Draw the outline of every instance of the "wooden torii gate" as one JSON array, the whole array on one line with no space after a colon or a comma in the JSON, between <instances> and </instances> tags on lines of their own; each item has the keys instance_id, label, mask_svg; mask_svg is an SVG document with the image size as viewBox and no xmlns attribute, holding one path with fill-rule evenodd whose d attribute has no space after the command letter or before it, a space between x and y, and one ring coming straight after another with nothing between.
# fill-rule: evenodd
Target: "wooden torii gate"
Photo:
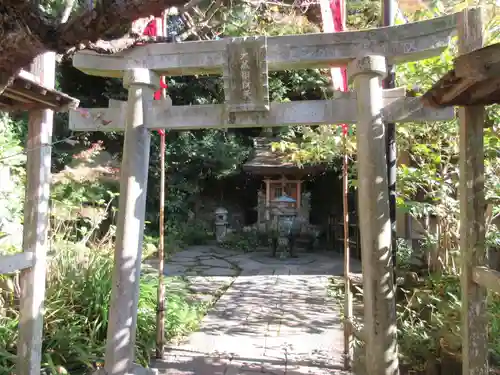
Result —
<instances>
[{"instance_id":1,"label":"wooden torii gate","mask_svg":"<svg viewBox=\"0 0 500 375\"><path fill-rule=\"evenodd\" d=\"M453 109L424 108L420 99L406 97L403 89L383 90L380 81L386 74L388 64L400 64L439 55L448 44L457 27L457 14L421 22L364 31L264 37L229 38L220 40L174 44L159 43L141 46L113 55L101 55L86 51L76 53L73 65L87 74L121 78L128 89L128 102L110 101L108 108L79 109L70 112L70 128L75 131L125 131L113 282L104 372L109 375L123 375L139 371L133 363L148 170L150 137L149 131L155 129L175 130L277 126L300 124L311 125L344 123L357 124L357 139L359 178L359 207L362 212L360 223L363 265L364 319L363 336L366 342L366 362L370 375L394 375L398 369L394 289L392 277L391 238L384 133L384 122L424 122L450 119L454 117ZM314 68L327 68L347 65L354 92L338 93L335 99L281 103L269 102L268 71L275 70ZM171 100L153 101L153 95L159 84L161 75L176 75L223 74L226 103L214 105L171 106ZM352 328L348 321L345 327Z\"/></svg>"}]
</instances>

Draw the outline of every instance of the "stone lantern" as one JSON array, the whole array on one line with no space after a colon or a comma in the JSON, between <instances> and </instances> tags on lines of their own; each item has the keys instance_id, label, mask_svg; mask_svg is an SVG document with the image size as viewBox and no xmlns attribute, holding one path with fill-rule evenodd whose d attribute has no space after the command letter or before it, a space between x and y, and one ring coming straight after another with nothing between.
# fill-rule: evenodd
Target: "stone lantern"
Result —
<instances>
[{"instance_id":1,"label":"stone lantern","mask_svg":"<svg viewBox=\"0 0 500 375\"><path fill-rule=\"evenodd\" d=\"M286 195L284 195L272 201L273 209L273 221L275 221L277 226L278 246L288 248L289 244L289 237L292 233L291 232L294 221L297 215L297 211L294 207L296 200ZM286 256L286 251L282 251L282 257Z\"/></svg>"},{"instance_id":2,"label":"stone lantern","mask_svg":"<svg viewBox=\"0 0 500 375\"><path fill-rule=\"evenodd\" d=\"M224 208L220 207L215 210L214 215L215 213L215 231L216 241L219 243L223 241L227 233L228 227L228 210Z\"/></svg>"}]
</instances>

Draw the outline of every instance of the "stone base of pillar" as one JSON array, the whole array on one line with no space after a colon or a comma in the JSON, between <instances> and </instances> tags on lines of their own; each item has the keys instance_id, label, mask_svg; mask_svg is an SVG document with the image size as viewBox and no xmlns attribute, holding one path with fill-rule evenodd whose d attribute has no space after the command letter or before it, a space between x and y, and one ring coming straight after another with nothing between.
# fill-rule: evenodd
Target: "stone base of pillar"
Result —
<instances>
[{"instance_id":1,"label":"stone base of pillar","mask_svg":"<svg viewBox=\"0 0 500 375\"><path fill-rule=\"evenodd\" d=\"M145 368L137 364L132 364L130 371L126 374L129 375L158 375L159 373L158 369L154 368ZM108 375L107 371L103 368L101 368L97 370L91 375Z\"/></svg>"},{"instance_id":2,"label":"stone base of pillar","mask_svg":"<svg viewBox=\"0 0 500 375\"><path fill-rule=\"evenodd\" d=\"M139 365L135 364L133 364L130 373L129 371L129 375L158 375L159 372L158 369L154 368L145 368Z\"/></svg>"}]
</instances>

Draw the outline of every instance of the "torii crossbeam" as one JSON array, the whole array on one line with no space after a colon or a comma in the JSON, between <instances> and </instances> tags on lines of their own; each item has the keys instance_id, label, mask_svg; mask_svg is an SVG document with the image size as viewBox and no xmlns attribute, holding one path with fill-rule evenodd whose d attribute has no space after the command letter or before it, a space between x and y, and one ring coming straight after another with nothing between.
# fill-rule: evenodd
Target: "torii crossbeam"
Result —
<instances>
[{"instance_id":1,"label":"torii crossbeam","mask_svg":"<svg viewBox=\"0 0 500 375\"><path fill-rule=\"evenodd\" d=\"M220 128L268 127L302 125L322 125L346 123L353 124L358 122L356 109L357 101L355 93L351 92L341 98L333 100L315 100L280 103L270 103L270 111L262 112L251 112L241 113L231 121L231 116L225 104L181 106L171 106L170 99L152 102L151 123L146 125L147 129L190 130L197 129ZM384 90L384 104L383 117L386 122L420 122L449 120L455 116L452 108L436 110L422 105L420 98L414 98L406 97L404 88ZM72 130L79 131L125 131L127 101L110 100L109 108L78 109L70 112L70 125Z\"/></svg>"}]
</instances>

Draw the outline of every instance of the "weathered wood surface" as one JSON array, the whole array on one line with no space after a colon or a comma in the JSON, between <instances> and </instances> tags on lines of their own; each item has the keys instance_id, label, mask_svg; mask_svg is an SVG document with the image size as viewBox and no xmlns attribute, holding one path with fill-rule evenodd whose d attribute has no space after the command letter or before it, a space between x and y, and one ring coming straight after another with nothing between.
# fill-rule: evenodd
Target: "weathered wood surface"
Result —
<instances>
[{"instance_id":1,"label":"weathered wood surface","mask_svg":"<svg viewBox=\"0 0 500 375\"><path fill-rule=\"evenodd\" d=\"M474 282L484 287L493 292L500 294L500 272L484 266L478 266L473 269L473 275L472 275Z\"/></svg>"},{"instance_id":2,"label":"weathered wood surface","mask_svg":"<svg viewBox=\"0 0 500 375\"><path fill-rule=\"evenodd\" d=\"M455 70L451 70L446 74L429 90L423 96L423 101L428 107L441 108L449 106L459 106L488 105L500 103L500 75L496 77L490 77L486 76L482 77L476 76L458 77Z\"/></svg>"},{"instance_id":3,"label":"weathered wood surface","mask_svg":"<svg viewBox=\"0 0 500 375\"><path fill-rule=\"evenodd\" d=\"M461 273L462 315L463 324L461 332L462 336L462 358L464 375L488 375L488 327L487 304L487 291L485 287L476 283L473 274L475 267L485 266L486 251L485 246L485 212L484 177L484 155L483 132L485 117L485 110L483 106L459 107L459 177L460 225L460 247L462 254ZM460 54L468 53L482 47L483 43L482 22L481 9L469 9L460 13L458 24L458 45Z\"/></svg>"},{"instance_id":4,"label":"weathered wood surface","mask_svg":"<svg viewBox=\"0 0 500 375\"><path fill-rule=\"evenodd\" d=\"M278 70L312 68L328 68L336 66L344 66L353 59L363 54L378 54L386 56L391 64L418 60L437 55L448 46L451 35L455 32L456 14L414 23L375 29L337 33L324 33L267 37L267 53L269 70ZM78 52L73 59L74 66L88 74L112 77L122 77L124 70L135 68L145 68L153 70L160 74L173 76L206 74L221 74L226 60L226 49L231 38L214 41L176 43L162 43L139 46L115 55L99 55L92 52Z\"/></svg>"},{"instance_id":5,"label":"weathered wood surface","mask_svg":"<svg viewBox=\"0 0 500 375\"><path fill-rule=\"evenodd\" d=\"M23 252L20 253L9 255L0 256L0 275L10 273L28 268L34 265L34 256L32 252Z\"/></svg>"},{"instance_id":6,"label":"weathered wood surface","mask_svg":"<svg viewBox=\"0 0 500 375\"><path fill-rule=\"evenodd\" d=\"M458 77L475 77L479 79L488 78L496 78L500 77L500 42L492 45L458 56L454 64L455 72Z\"/></svg>"},{"instance_id":7,"label":"weathered wood surface","mask_svg":"<svg viewBox=\"0 0 500 375\"><path fill-rule=\"evenodd\" d=\"M226 45L226 51L227 61L223 68L223 72L225 100L229 112L262 111L269 111L269 97L268 76L267 53L267 37L261 36L259 37L233 38L234 41Z\"/></svg>"},{"instance_id":8,"label":"weathered wood surface","mask_svg":"<svg viewBox=\"0 0 500 375\"><path fill-rule=\"evenodd\" d=\"M454 69L445 74L429 91L424 94L424 100L427 105L435 107L477 105L487 105L500 103L500 42L493 45L476 50L458 57L455 62Z\"/></svg>"},{"instance_id":9,"label":"weathered wood surface","mask_svg":"<svg viewBox=\"0 0 500 375\"><path fill-rule=\"evenodd\" d=\"M129 88L128 99L128 104L126 108L126 126L121 173L119 208L118 212L111 300L110 302L105 361L105 370L108 375L127 375L133 365L140 277L142 246L144 231L146 195L148 175L150 143L150 135L146 126L151 120L150 114L154 91L159 83L159 77L144 69L134 69L124 76L124 85Z\"/></svg>"},{"instance_id":10,"label":"weathered wood surface","mask_svg":"<svg viewBox=\"0 0 500 375\"><path fill-rule=\"evenodd\" d=\"M16 375L40 375L42 358L43 308L45 295L46 275L46 257L48 245L47 239L49 227L49 207L51 168L51 144L53 121L53 110L35 110L30 113L28 125L27 156L26 172L27 170L26 194L24 208L23 243L23 251L31 254L33 258L33 266L25 269L21 272L20 279L21 290L20 307L19 330ZM40 78L42 84L49 88L54 88L55 82L55 53L47 53L38 57L33 64L33 73Z\"/></svg>"},{"instance_id":11,"label":"weathered wood surface","mask_svg":"<svg viewBox=\"0 0 500 375\"><path fill-rule=\"evenodd\" d=\"M359 218L361 239L363 282L364 326L363 330L366 347L366 370L371 375L395 375L398 370L398 358L396 329L395 296L393 282L393 268L391 252L391 234L389 210L387 168L385 150L384 124L382 116L383 102L383 92L380 79L387 73L386 59L382 56L368 56L352 61L348 66L349 79L354 82L354 87L357 94L358 121L357 128L357 161L359 181L359 210L364 213Z\"/></svg>"},{"instance_id":12,"label":"weathered wood surface","mask_svg":"<svg viewBox=\"0 0 500 375\"><path fill-rule=\"evenodd\" d=\"M0 96L0 110L5 111L35 110L50 109L62 112L66 111L70 108L74 108L78 107L78 100L69 96L50 87L44 86L39 79L32 74L22 69L17 75L12 84L6 88Z\"/></svg>"},{"instance_id":13,"label":"weathered wood surface","mask_svg":"<svg viewBox=\"0 0 500 375\"><path fill-rule=\"evenodd\" d=\"M151 129L160 129L183 130L213 128L229 128L298 125L317 125L324 124L357 123L356 104L356 98L349 97L330 100L300 101L284 103L271 103L269 112L257 112L229 113L225 105L169 106L160 101L154 102L152 110L152 123L147 125ZM110 108L79 109L70 111L70 129L77 131L124 131L126 102L116 101L110 101ZM453 108L436 109L425 107L418 98L409 98L393 96L390 92L384 100L386 107L383 112L384 119L388 121L409 122L419 122L449 120L455 118Z\"/></svg>"}]
</instances>

